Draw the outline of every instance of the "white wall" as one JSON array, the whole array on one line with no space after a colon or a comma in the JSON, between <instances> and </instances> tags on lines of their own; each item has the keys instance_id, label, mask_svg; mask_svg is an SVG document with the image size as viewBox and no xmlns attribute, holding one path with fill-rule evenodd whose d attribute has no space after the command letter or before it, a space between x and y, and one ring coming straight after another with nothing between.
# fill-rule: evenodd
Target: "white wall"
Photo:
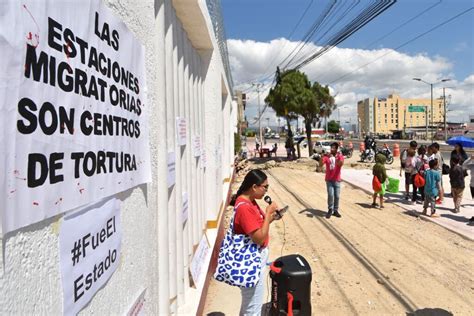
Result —
<instances>
[{"instance_id":1,"label":"white wall","mask_svg":"<svg viewBox=\"0 0 474 316\"><path fill-rule=\"evenodd\" d=\"M189 269L194 250L206 231L207 221L216 221L230 184L224 180L232 175L233 149L233 134L236 122L235 105L231 96L205 2L200 0L189 0L190 8L201 10L201 14L187 14L183 1L147 0L106 0L106 4L130 29L146 49L146 73L147 79L151 154L153 183L136 187L116 196L123 200L122 215L123 238L121 264L108 282L83 310L83 314L124 314L144 288L147 292L144 313L149 314L165 314L176 313L178 309L191 304L190 310L196 307L195 301L200 292L190 288ZM58 216L3 236L0 270L0 313L5 314L62 314L62 290L59 263L59 245L58 234L62 216ZM187 146L177 146L175 120L177 116L186 117L188 125ZM207 166L204 170L193 154L191 138L199 134L207 155ZM177 164L176 185L169 190L166 181L168 152L175 152ZM198 23L206 31L214 49L199 41L200 36L188 35ZM189 200L189 217L184 229L181 218L182 192L187 192ZM186 16L184 20L177 16Z\"/></svg>"}]
</instances>

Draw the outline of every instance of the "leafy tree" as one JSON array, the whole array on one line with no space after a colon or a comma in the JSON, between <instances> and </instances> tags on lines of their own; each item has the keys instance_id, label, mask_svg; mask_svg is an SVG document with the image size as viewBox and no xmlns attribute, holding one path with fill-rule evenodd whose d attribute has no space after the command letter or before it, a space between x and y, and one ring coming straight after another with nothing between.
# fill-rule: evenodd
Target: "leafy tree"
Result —
<instances>
[{"instance_id":1,"label":"leafy tree","mask_svg":"<svg viewBox=\"0 0 474 316\"><path fill-rule=\"evenodd\" d=\"M328 86L321 86L318 82L314 82L310 89L312 93L312 97L306 100L309 102L303 104L297 109L297 113L304 117L307 140L311 140L311 133L312 127L316 125L316 123L320 121L322 117L330 115L335 106L334 101L334 97L331 96ZM312 142L308 141L308 145L309 155L311 155L313 150L312 147Z\"/></svg>"},{"instance_id":2,"label":"leafy tree","mask_svg":"<svg viewBox=\"0 0 474 316\"><path fill-rule=\"evenodd\" d=\"M314 96L311 90L311 84L306 75L296 70L290 70L282 72L277 67L276 82L274 87L270 89L269 95L265 98L265 102L274 109L277 115L285 118L287 123L288 130L289 146L293 147L293 135L290 124L292 120L297 119L299 114L301 114L304 105L314 104Z\"/></svg>"},{"instance_id":3,"label":"leafy tree","mask_svg":"<svg viewBox=\"0 0 474 316\"><path fill-rule=\"evenodd\" d=\"M332 120L328 122L328 131L326 132L333 133L338 133L340 129L340 124L337 122L333 120Z\"/></svg>"},{"instance_id":4,"label":"leafy tree","mask_svg":"<svg viewBox=\"0 0 474 316\"><path fill-rule=\"evenodd\" d=\"M309 82L306 75L296 70L290 70L282 72L277 67L276 82L274 87L270 89L268 96L265 98L265 102L276 112L277 116L285 118L287 122L288 132L289 137L293 137L290 125L291 120L297 119L298 115L297 111L300 104L306 100L304 99L311 96L309 89Z\"/></svg>"}]
</instances>

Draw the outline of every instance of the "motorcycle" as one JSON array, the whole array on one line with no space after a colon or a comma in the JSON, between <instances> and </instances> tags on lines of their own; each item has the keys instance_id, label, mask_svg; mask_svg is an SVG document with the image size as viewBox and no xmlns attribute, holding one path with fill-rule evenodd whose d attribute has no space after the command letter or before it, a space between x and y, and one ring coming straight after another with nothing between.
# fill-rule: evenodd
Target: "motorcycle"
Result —
<instances>
[{"instance_id":1,"label":"motorcycle","mask_svg":"<svg viewBox=\"0 0 474 316\"><path fill-rule=\"evenodd\" d=\"M375 153L373 149L366 149L360 154L360 158L362 162L370 162L374 161Z\"/></svg>"},{"instance_id":2,"label":"motorcycle","mask_svg":"<svg viewBox=\"0 0 474 316\"><path fill-rule=\"evenodd\" d=\"M343 147L341 147L340 152L341 150L341 154L343 154L343 156L347 158L351 158L353 153L353 148Z\"/></svg>"},{"instance_id":3,"label":"motorcycle","mask_svg":"<svg viewBox=\"0 0 474 316\"><path fill-rule=\"evenodd\" d=\"M380 153L386 156L386 164L392 164L394 160L394 157L390 149L386 147L385 148L379 149L377 149L377 154Z\"/></svg>"}]
</instances>

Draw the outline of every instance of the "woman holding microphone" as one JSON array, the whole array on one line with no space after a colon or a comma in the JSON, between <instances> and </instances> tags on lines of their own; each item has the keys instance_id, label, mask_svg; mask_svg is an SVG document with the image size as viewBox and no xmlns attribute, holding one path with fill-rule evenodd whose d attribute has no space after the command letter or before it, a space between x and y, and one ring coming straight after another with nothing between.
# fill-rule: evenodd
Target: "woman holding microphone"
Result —
<instances>
[{"instance_id":1,"label":"woman holding microphone","mask_svg":"<svg viewBox=\"0 0 474 316\"><path fill-rule=\"evenodd\" d=\"M263 171L255 169L248 172L236 194L232 198L231 203L234 207L234 214L228 231L222 244L219 255L217 271L215 275L216 279L232 285L240 286L242 298L240 315L260 315L263 301L266 263L267 263L270 225L277 217L278 205L274 202L268 205L264 212L255 201L264 197L269 187L267 176ZM232 282L234 280L244 281L242 283ZM256 249L253 254L248 249ZM251 270L252 265L256 271Z\"/></svg>"}]
</instances>

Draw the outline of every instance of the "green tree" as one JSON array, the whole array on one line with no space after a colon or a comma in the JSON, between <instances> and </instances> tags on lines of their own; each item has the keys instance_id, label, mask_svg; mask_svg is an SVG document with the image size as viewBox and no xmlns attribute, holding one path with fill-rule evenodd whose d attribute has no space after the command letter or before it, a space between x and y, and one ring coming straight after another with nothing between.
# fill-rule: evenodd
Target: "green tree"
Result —
<instances>
[{"instance_id":1,"label":"green tree","mask_svg":"<svg viewBox=\"0 0 474 316\"><path fill-rule=\"evenodd\" d=\"M313 145L311 141L311 133L312 127L316 125L316 123L320 121L321 117L328 116L330 115L335 106L334 99L331 95L328 86L321 86L318 82L314 82L310 89L312 93L311 98L306 98L307 102L301 104L299 108L295 110L299 114L304 118L305 124L306 134L308 141L308 147L309 155L311 155L313 150L312 147Z\"/></svg>"},{"instance_id":2,"label":"green tree","mask_svg":"<svg viewBox=\"0 0 474 316\"><path fill-rule=\"evenodd\" d=\"M332 120L328 122L328 131L326 132L333 133L338 133L340 129L340 124L337 122L333 120Z\"/></svg>"},{"instance_id":3,"label":"green tree","mask_svg":"<svg viewBox=\"0 0 474 316\"><path fill-rule=\"evenodd\" d=\"M276 82L274 87L270 89L268 96L265 98L265 102L276 112L277 116L285 118L287 123L288 131L289 145L293 147L293 134L291 130L291 120L297 119L298 115L302 113L302 105L310 104L314 96L311 90L311 84L305 74L295 70L290 70L282 72L277 67Z\"/></svg>"}]
</instances>

